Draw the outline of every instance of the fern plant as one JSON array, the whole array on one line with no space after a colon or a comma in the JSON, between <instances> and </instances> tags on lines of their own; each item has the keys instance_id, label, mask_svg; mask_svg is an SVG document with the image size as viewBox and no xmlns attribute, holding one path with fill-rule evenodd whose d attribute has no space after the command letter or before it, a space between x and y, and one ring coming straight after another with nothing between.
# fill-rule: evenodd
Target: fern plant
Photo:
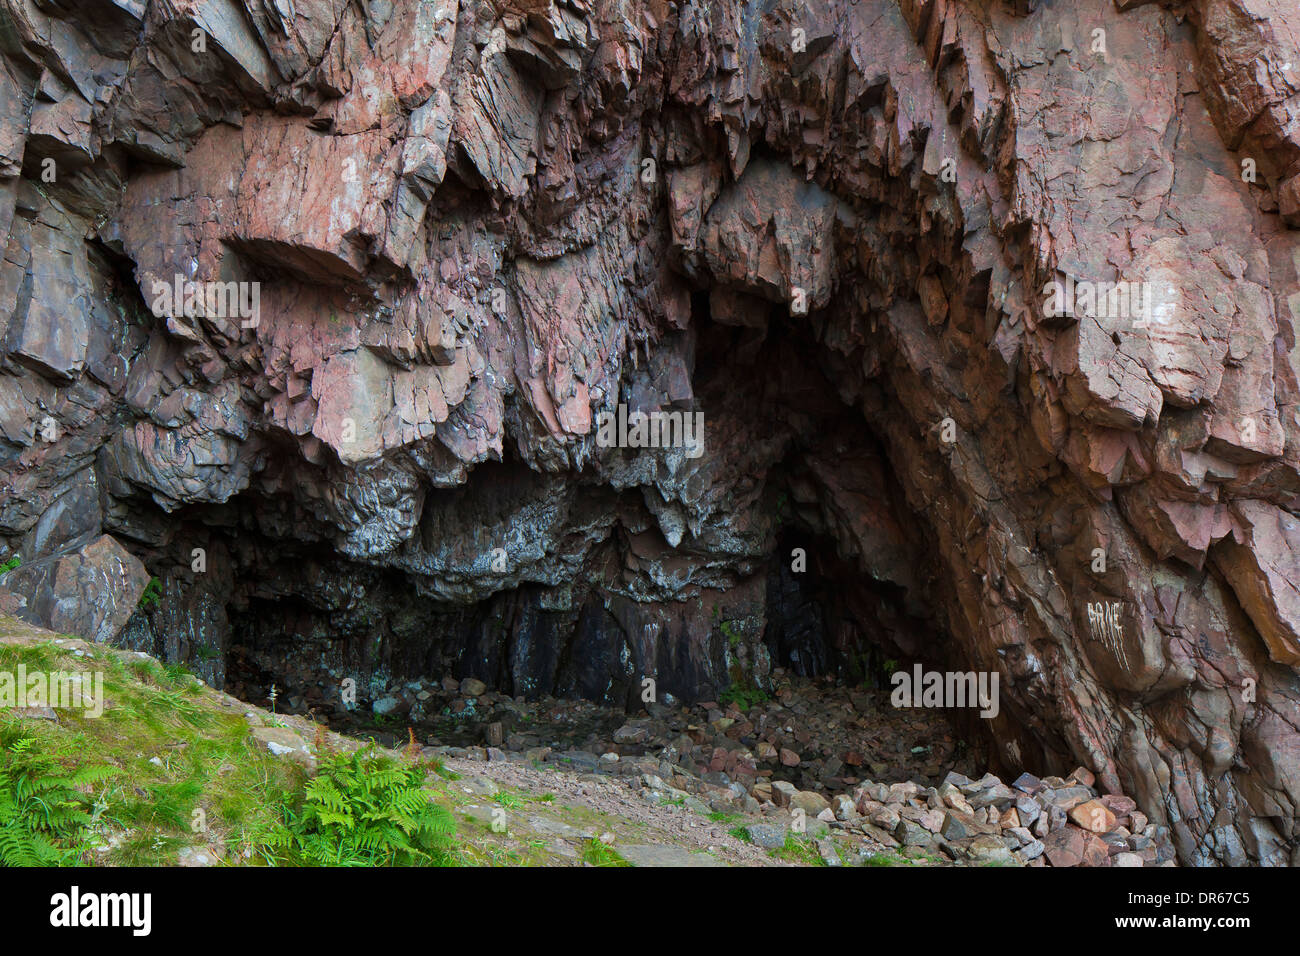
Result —
<instances>
[{"instance_id":1,"label":"fern plant","mask_svg":"<svg viewBox=\"0 0 1300 956\"><path fill-rule=\"evenodd\" d=\"M115 768L101 765L88 765L69 773L53 756L35 750L36 740L15 726L0 731L0 867L77 865L88 843L94 818L90 799L83 791L115 774Z\"/></svg>"},{"instance_id":2,"label":"fern plant","mask_svg":"<svg viewBox=\"0 0 1300 956\"><path fill-rule=\"evenodd\" d=\"M284 850L293 861L312 866L385 866L446 865L453 862L454 819L447 810L432 802L429 792L422 788L426 775L425 765L402 763L376 753L373 745L349 754L334 754L322 759L317 775L305 785L300 806L289 810Z\"/></svg>"}]
</instances>

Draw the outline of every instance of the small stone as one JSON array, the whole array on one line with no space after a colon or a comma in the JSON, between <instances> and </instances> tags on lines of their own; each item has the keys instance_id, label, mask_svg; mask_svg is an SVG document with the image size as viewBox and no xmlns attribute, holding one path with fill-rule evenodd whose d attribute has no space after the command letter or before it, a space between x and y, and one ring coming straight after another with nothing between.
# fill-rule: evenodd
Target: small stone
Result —
<instances>
[{"instance_id":1,"label":"small stone","mask_svg":"<svg viewBox=\"0 0 1300 956\"><path fill-rule=\"evenodd\" d=\"M1076 867L1082 863L1084 852L1084 841L1087 834L1075 827L1065 827L1048 835L1044 841L1046 858L1053 867Z\"/></svg>"},{"instance_id":2,"label":"small stone","mask_svg":"<svg viewBox=\"0 0 1300 956\"><path fill-rule=\"evenodd\" d=\"M485 693L487 689L486 684L482 681L476 678L471 677L460 681L459 690L462 695L468 697L478 697Z\"/></svg>"},{"instance_id":3,"label":"small stone","mask_svg":"<svg viewBox=\"0 0 1300 956\"><path fill-rule=\"evenodd\" d=\"M616 743L629 744L642 744L649 738L649 731L646 726L628 722L616 729L613 734L613 739Z\"/></svg>"},{"instance_id":4,"label":"small stone","mask_svg":"<svg viewBox=\"0 0 1300 956\"><path fill-rule=\"evenodd\" d=\"M892 831L898 825L900 818L899 814L891 808L881 804L876 804L867 814L871 823L884 829Z\"/></svg>"},{"instance_id":5,"label":"small stone","mask_svg":"<svg viewBox=\"0 0 1300 956\"><path fill-rule=\"evenodd\" d=\"M1015 827L1007 830L1007 834L1015 838L1022 847L1034 842L1034 838L1031 832L1025 827Z\"/></svg>"},{"instance_id":6,"label":"small stone","mask_svg":"<svg viewBox=\"0 0 1300 956\"><path fill-rule=\"evenodd\" d=\"M974 809L954 785L945 782L938 788L938 795L945 806L967 814L973 813Z\"/></svg>"},{"instance_id":7,"label":"small stone","mask_svg":"<svg viewBox=\"0 0 1300 956\"><path fill-rule=\"evenodd\" d=\"M1129 852L1122 852L1115 855L1112 859L1112 866L1129 868L1140 867L1144 867L1144 862L1141 856L1135 853Z\"/></svg>"},{"instance_id":8,"label":"small stone","mask_svg":"<svg viewBox=\"0 0 1300 956\"><path fill-rule=\"evenodd\" d=\"M908 781L901 783L897 783L889 786L886 797L881 802L889 804L897 804L906 803L916 796L920 789L914 782Z\"/></svg>"},{"instance_id":9,"label":"small stone","mask_svg":"<svg viewBox=\"0 0 1300 956\"><path fill-rule=\"evenodd\" d=\"M1045 853L1045 847L1042 841L1038 840L1034 840L1022 846L1017 852L1016 855L1026 862L1038 859Z\"/></svg>"},{"instance_id":10,"label":"small stone","mask_svg":"<svg viewBox=\"0 0 1300 956\"><path fill-rule=\"evenodd\" d=\"M1028 773L1024 773L1014 781L1013 786L1014 788L1032 796L1042 790L1044 786L1042 781L1034 775Z\"/></svg>"},{"instance_id":11,"label":"small stone","mask_svg":"<svg viewBox=\"0 0 1300 956\"><path fill-rule=\"evenodd\" d=\"M786 781L774 781L771 785L772 801L779 807L785 807L791 805L792 800L800 792L792 784Z\"/></svg>"},{"instance_id":12,"label":"small stone","mask_svg":"<svg viewBox=\"0 0 1300 956\"><path fill-rule=\"evenodd\" d=\"M1001 808L1015 801L1016 795L1012 790L1001 783L998 783L969 798L970 805L978 810L983 807L994 807Z\"/></svg>"},{"instance_id":13,"label":"small stone","mask_svg":"<svg viewBox=\"0 0 1300 956\"><path fill-rule=\"evenodd\" d=\"M1025 826L1032 826L1041 814L1041 809L1036 801L1027 796L1018 798L1014 805L1021 822Z\"/></svg>"},{"instance_id":14,"label":"small stone","mask_svg":"<svg viewBox=\"0 0 1300 956\"><path fill-rule=\"evenodd\" d=\"M1094 786L1096 778L1092 772L1083 767L1077 767L1071 773L1067 779L1072 780L1085 787L1091 788Z\"/></svg>"},{"instance_id":15,"label":"small stone","mask_svg":"<svg viewBox=\"0 0 1300 956\"><path fill-rule=\"evenodd\" d=\"M1109 848L1105 842L1092 834L1085 834L1083 866L1097 867L1109 865L1110 855Z\"/></svg>"},{"instance_id":16,"label":"small stone","mask_svg":"<svg viewBox=\"0 0 1300 956\"><path fill-rule=\"evenodd\" d=\"M12 712L18 717L27 719L48 720L57 723L59 722L58 716L54 708L42 705L36 705L25 707L15 707Z\"/></svg>"},{"instance_id":17,"label":"small stone","mask_svg":"<svg viewBox=\"0 0 1300 956\"><path fill-rule=\"evenodd\" d=\"M1045 801L1047 805L1066 811L1093 798L1091 791L1087 788L1076 786L1049 790L1040 795L1040 801Z\"/></svg>"},{"instance_id":18,"label":"small stone","mask_svg":"<svg viewBox=\"0 0 1300 956\"><path fill-rule=\"evenodd\" d=\"M781 748L780 753L780 761L782 765L789 767L795 767L799 765L801 761L800 755L793 751L786 748Z\"/></svg>"},{"instance_id":19,"label":"small stone","mask_svg":"<svg viewBox=\"0 0 1300 956\"><path fill-rule=\"evenodd\" d=\"M917 820L924 828L933 833L938 833L941 829L946 818L946 814L940 810L932 809L927 809L920 814Z\"/></svg>"},{"instance_id":20,"label":"small stone","mask_svg":"<svg viewBox=\"0 0 1300 956\"><path fill-rule=\"evenodd\" d=\"M791 809L800 809L810 816L816 816L829 809L830 805L826 798L816 792L808 791L797 791L790 800Z\"/></svg>"},{"instance_id":21,"label":"small stone","mask_svg":"<svg viewBox=\"0 0 1300 956\"><path fill-rule=\"evenodd\" d=\"M783 825L774 823L756 823L748 826L747 831L751 842L760 847L767 849L778 849L784 846L786 838L786 829Z\"/></svg>"},{"instance_id":22,"label":"small stone","mask_svg":"<svg viewBox=\"0 0 1300 956\"><path fill-rule=\"evenodd\" d=\"M816 845L819 855L827 866L841 866L842 862L832 841L828 839L818 841Z\"/></svg>"},{"instance_id":23,"label":"small stone","mask_svg":"<svg viewBox=\"0 0 1300 956\"><path fill-rule=\"evenodd\" d=\"M964 819L964 815L950 811L945 816L939 832L942 837L949 841L955 841L965 839L972 834L974 821Z\"/></svg>"},{"instance_id":24,"label":"small stone","mask_svg":"<svg viewBox=\"0 0 1300 956\"><path fill-rule=\"evenodd\" d=\"M1116 826L1116 816L1099 800L1094 799L1077 805L1070 809L1068 813L1069 818L1078 826L1091 832L1099 834L1108 832Z\"/></svg>"},{"instance_id":25,"label":"small stone","mask_svg":"<svg viewBox=\"0 0 1300 956\"><path fill-rule=\"evenodd\" d=\"M834 796L831 800L831 806L836 819L842 821L850 820L858 815L852 799L848 795L842 794Z\"/></svg>"},{"instance_id":26,"label":"small stone","mask_svg":"<svg viewBox=\"0 0 1300 956\"><path fill-rule=\"evenodd\" d=\"M177 856L176 865L182 867L207 867L214 866L218 861L216 855L206 847L192 847L188 846L180 849Z\"/></svg>"},{"instance_id":27,"label":"small stone","mask_svg":"<svg viewBox=\"0 0 1300 956\"><path fill-rule=\"evenodd\" d=\"M978 862L990 863L1009 862L1011 858L1011 852L1002 841L991 835L982 835L976 837L968 846L966 851L969 858Z\"/></svg>"},{"instance_id":28,"label":"small stone","mask_svg":"<svg viewBox=\"0 0 1300 956\"><path fill-rule=\"evenodd\" d=\"M1136 801L1129 797L1115 794L1107 794L1100 797L1101 802L1118 817L1130 816L1137 808Z\"/></svg>"},{"instance_id":29,"label":"small stone","mask_svg":"<svg viewBox=\"0 0 1300 956\"><path fill-rule=\"evenodd\" d=\"M901 817L893 832L894 837L904 846L929 846L933 841L932 835L918 824Z\"/></svg>"}]
</instances>

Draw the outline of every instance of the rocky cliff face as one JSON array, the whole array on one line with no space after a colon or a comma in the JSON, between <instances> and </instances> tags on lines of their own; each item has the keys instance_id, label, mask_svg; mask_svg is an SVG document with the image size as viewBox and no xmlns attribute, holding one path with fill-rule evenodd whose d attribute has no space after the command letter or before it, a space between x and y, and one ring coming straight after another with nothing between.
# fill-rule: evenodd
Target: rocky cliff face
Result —
<instances>
[{"instance_id":1,"label":"rocky cliff face","mask_svg":"<svg viewBox=\"0 0 1300 956\"><path fill-rule=\"evenodd\" d=\"M1183 863L1300 863L1300 428L1295 325L1300 312L1300 15L1291 1L733 0L0 0L0 559L18 555L0 603L45 626L157 650L253 696L275 680L315 708L337 706L342 678L377 688L392 678L450 670L511 693L637 702L647 676L662 695L699 700L732 683L763 686L773 665L861 678L874 653L1000 675L1002 708L982 726L1002 767L1062 774L1081 762L1172 832ZM604 447L601 422L619 411L703 416L703 446L638 447Z\"/></svg>"}]
</instances>

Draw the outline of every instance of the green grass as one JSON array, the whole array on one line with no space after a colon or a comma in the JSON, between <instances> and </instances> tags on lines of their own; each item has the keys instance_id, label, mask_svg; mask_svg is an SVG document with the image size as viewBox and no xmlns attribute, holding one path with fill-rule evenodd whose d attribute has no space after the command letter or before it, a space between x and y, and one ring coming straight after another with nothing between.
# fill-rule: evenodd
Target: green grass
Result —
<instances>
[{"instance_id":1,"label":"green grass","mask_svg":"<svg viewBox=\"0 0 1300 956\"><path fill-rule=\"evenodd\" d=\"M725 705L734 704L743 712L747 712L752 706L766 701L770 698L767 693L756 687L745 687L734 683L719 695L719 703Z\"/></svg>"},{"instance_id":2,"label":"green grass","mask_svg":"<svg viewBox=\"0 0 1300 956\"><path fill-rule=\"evenodd\" d=\"M627 867L631 865L615 851L604 843L594 839L589 839L584 844L579 857L581 862L600 867Z\"/></svg>"},{"instance_id":3,"label":"green grass","mask_svg":"<svg viewBox=\"0 0 1300 956\"><path fill-rule=\"evenodd\" d=\"M741 826L737 826L728 831L732 837L745 843L753 843L752 839L747 827Z\"/></svg>"},{"instance_id":4,"label":"green grass","mask_svg":"<svg viewBox=\"0 0 1300 956\"><path fill-rule=\"evenodd\" d=\"M113 865L160 865L174 862L176 852L187 844L217 846L229 857L266 859L263 836L273 828L276 808L301 787L306 774L298 765L272 756L252 736L241 711L220 713L201 702L202 684L179 668L166 668L149 659L128 657L99 647L79 658L51 642L24 645L0 644L0 669L13 670L22 662L29 670L102 671L106 706L98 719L79 709L60 709L58 721L28 720L0 711L0 736L21 734L30 738L34 749L50 757L70 777L95 764L112 768L114 772L85 795L95 809L94 826L78 856L81 861Z\"/></svg>"},{"instance_id":5,"label":"green grass","mask_svg":"<svg viewBox=\"0 0 1300 956\"><path fill-rule=\"evenodd\" d=\"M501 790L496 793L493 798L499 805L507 809L516 810L530 803L550 803L554 801L555 797L553 793L532 794L532 793Z\"/></svg>"},{"instance_id":6,"label":"green grass","mask_svg":"<svg viewBox=\"0 0 1300 956\"><path fill-rule=\"evenodd\" d=\"M787 834L783 847L769 850L769 856L788 862L809 866L826 866L825 862L821 857L816 848L810 841L798 838L791 834Z\"/></svg>"},{"instance_id":7,"label":"green grass","mask_svg":"<svg viewBox=\"0 0 1300 956\"><path fill-rule=\"evenodd\" d=\"M272 755L254 735L244 707L222 708L211 691L181 667L95 646L79 657L51 640L20 644L0 642L0 670L13 671L22 663L28 670L102 672L105 704L100 718L79 709L58 709L58 721L27 719L0 709L0 775L9 775L0 792L16 793L17 779L69 781L52 787L55 810L66 809L70 825L49 830L60 863L110 865L172 865L185 846L214 850L224 863L256 864L313 863L329 858L321 843L349 844L342 834L347 806L336 819L312 810L323 794L310 788L308 771L296 761ZM398 781L393 768L380 761L361 769L358 776L389 782L400 805L415 816L402 816L381 800L366 805L364 791L353 817L377 825L391 841L371 846L373 833L338 857L341 862L378 858L393 862L456 862L440 808L423 810L437 793L425 783L456 775L439 765L412 765ZM314 857L295 836L307 837L318 834ZM30 804L15 825L30 830ZM323 756L320 766L329 769L331 757Z\"/></svg>"}]
</instances>

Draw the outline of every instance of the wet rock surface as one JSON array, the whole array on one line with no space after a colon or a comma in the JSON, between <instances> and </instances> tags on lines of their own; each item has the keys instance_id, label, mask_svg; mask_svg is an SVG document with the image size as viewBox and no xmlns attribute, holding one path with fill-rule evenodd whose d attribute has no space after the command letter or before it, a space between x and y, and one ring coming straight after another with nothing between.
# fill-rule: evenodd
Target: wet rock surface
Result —
<instances>
[{"instance_id":1,"label":"wet rock surface","mask_svg":"<svg viewBox=\"0 0 1300 956\"><path fill-rule=\"evenodd\" d=\"M772 5L564 1L521 8L476 0L203 4L0 2L0 564L0 607L40 624L155 652L259 700L272 686L313 706L379 705L396 685L450 673L515 699L580 698L635 714L646 678L666 704L717 700L726 689L773 694L773 671L872 681L886 660L1000 675L1001 710L977 726L994 772L1061 778L1083 765L1102 796L1127 793L1188 864L1296 863L1300 793L1300 604L1295 593L1300 452L1294 326L1300 306L1300 139L1293 118L1300 68L1297 11L1282 0L1042 4L891 0ZM704 448L604 447L598 425L618 410L704 415ZM1100 851L1066 826L1043 856L1090 861ZM808 749L784 740L775 763L802 768ZM198 310L174 299L189 283L211 295Z\"/></svg>"}]
</instances>

